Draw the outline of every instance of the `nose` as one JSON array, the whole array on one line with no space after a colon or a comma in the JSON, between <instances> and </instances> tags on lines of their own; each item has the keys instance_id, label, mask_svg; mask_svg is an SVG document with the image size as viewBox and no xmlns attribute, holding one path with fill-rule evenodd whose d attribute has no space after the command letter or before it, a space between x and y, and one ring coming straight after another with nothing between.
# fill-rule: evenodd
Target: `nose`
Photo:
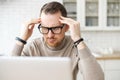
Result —
<instances>
[{"instance_id":1,"label":"nose","mask_svg":"<svg viewBox=\"0 0 120 80\"><path fill-rule=\"evenodd\" d=\"M53 30L49 30L47 35L48 35L49 38L53 37L55 34L51 31Z\"/></svg>"}]
</instances>

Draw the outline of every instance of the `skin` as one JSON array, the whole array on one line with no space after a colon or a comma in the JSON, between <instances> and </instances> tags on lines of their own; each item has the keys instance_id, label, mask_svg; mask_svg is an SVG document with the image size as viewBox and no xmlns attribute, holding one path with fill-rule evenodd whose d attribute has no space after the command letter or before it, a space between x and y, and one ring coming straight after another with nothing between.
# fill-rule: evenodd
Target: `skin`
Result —
<instances>
[{"instance_id":1,"label":"skin","mask_svg":"<svg viewBox=\"0 0 120 80\"><path fill-rule=\"evenodd\" d=\"M46 14L43 12L42 11L40 18L36 19L34 19L26 23L25 24L20 36L20 38L26 41L31 37L33 30L36 24L41 24L43 26L50 27L54 27L59 26L63 24L66 24L65 27L63 27L61 34L53 34L50 30L48 34L44 34L43 36L45 41L47 45L51 47L55 47L59 46L63 39L65 35L65 32L69 30L70 30L70 35L73 41L76 41L81 38L80 31L80 23L70 18L63 17L60 12L58 12L54 14ZM82 41L82 43L79 44L81 45L78 45L78 49L81 49L85 47L85 45ZM19 45L23 45L21 42L17 41L15 42Z\"/></svg>"},{"instance_id":2,"label":"skin","mask_svg":"<svg viewBox=\"0 0 120 80\"><path fill-rule=\"evenodd\" d=\"M65 33L68 29L68 26L65 26L62 28L62 32L59 34L55 34L50 31L49 30L48 34L44 34L43 36L45 41L47 45L51 47L55 47L59 46L65 35ZM59 19L61 15L61 13L59 12L57 13L53 14L55 15L47 14L47 15L43 13L41 15L41 25L46 26L50 28L52 27L61 26L62 24L59 20ZM49 18L48 19L48 17L49 17Z\"/></svg>"}]
</instances>

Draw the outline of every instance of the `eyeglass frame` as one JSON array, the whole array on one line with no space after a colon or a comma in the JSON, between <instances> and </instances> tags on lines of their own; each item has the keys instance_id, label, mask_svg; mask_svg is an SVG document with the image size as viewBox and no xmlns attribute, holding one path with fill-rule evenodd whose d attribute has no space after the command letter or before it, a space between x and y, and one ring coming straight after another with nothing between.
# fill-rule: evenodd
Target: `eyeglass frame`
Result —
<instances>
[{"instance_id":1,"label":"eyeglass frame","mask_svg":"<svg viewBox=\"0 0 120 80\"><path fill-rule=\"evenodd\" d=\"M38 27L40 33L44 34L48 34L50 29L52 33L55 34L60 34L61 33L63 28L65 25L65 24L60 25L62 26L50 27L52 28L46 27L41 27L41 24L39 24ZM56 33L52 30L56 28L60 28L62 30L58 33ZM43 33L40 29L41 28L46 28L48 30L47 33Z\"/></svg>"}]
</instances>

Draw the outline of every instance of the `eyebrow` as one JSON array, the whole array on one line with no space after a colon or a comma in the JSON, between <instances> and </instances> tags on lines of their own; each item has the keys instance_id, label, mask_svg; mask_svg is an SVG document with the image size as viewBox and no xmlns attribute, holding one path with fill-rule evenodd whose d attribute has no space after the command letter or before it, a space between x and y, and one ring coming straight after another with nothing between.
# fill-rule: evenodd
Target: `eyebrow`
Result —
<instances>
[{"instance_id":1,"label":"eyebrow","mask_svg":"<svg viewBox=\"0 0 120 80\"><path fill-rule=\"evenodd\" d=\"M40 24L42 27L48 28L52 28L63 27L65 25L63 24L58 26L54 26L50 27L43 26Z\"/></svg>"}]
</instances>

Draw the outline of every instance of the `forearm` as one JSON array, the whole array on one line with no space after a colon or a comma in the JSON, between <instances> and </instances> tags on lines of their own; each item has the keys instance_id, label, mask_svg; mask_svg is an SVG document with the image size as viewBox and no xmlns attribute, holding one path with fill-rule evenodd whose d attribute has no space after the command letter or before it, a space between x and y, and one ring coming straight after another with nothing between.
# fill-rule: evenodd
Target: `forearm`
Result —
<instances>
[{"instance_id":1,"label":"forearm","mask_svg":"<svg viewBox=\"0 0 120 80\"><path fill-rule=\"evenodd\" d=\"M16 41L16 42L11 53L12 56L21 56L22 51L24 46L24 44L18 41Z\"/></svg>"},{"instance_id":2,"label":"forearm","mask_svg":"<svg viewBox=\"0 0 120 80\"><path fill-rule=\"evenodd\" d=\"M84 80L104 80L104 74L100 66L93 55L92 55L90 51L87 47L84 42L83 42L79 44L78 47L79 55L80 59L79 64L80 69L82 69L82 74L84 78Z\"/></svg>"}]
</instances>

